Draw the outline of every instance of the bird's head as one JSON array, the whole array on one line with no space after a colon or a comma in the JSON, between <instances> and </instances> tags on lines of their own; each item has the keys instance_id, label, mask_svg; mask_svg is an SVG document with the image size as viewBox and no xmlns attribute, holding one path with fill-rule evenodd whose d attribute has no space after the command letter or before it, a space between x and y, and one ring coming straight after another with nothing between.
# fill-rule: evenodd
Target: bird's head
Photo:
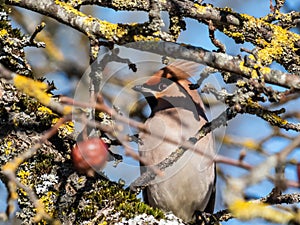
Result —
<instances>
[{"instance_id":1,"label":"bird's head","mask_svg":"<svg viewBox=\"0 0 300 225\"><path fill-rule=\"evenodd\" d=\"M192 90L188 87L191 83L188 79L192 76L187 72L183 70L185 69L190 70L190 62L183 61L178 63L169 65L161 69L155 73L144 83L133 87L133 90L140 92L144 95L153 113L160 110L167 108L176 107L185 107L183 108L197 107L197 111L204 111L204 107L201 99L197 91L198 90ZM190 104L190 106L187 105Z\"/></svg>"}]
</instances>

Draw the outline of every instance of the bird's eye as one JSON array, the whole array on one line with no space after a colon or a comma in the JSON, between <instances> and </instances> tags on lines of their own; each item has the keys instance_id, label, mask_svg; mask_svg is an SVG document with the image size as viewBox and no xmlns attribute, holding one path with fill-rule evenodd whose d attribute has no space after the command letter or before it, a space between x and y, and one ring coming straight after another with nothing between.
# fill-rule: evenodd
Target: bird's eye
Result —
<instances>
[{"instance_id":1,"label":"bird's eye","mask_svg":"<svg viewBox=\"0 0 300 225\"><path fill-rule=\"evenodd\" d=\"M168 85L164 83L160 83L158 86L158 90L161 91L167 88Z\"/></svg>"}]
</instances>

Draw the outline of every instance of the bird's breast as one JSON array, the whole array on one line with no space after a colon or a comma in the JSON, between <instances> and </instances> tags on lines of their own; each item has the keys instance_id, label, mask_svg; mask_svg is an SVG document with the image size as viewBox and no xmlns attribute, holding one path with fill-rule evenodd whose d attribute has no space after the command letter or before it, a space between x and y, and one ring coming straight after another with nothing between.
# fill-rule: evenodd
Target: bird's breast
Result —
<instances>
[{"instance_id":1,"label":"bird's breast","mask_svg":"<svg viewBox=\"0 0 300 225\"><path fill-rule=\"evenodd\" d=\"M194 210L204 210L210 197L214 183L214 164L210 159L192 151L188 150L175 163L168 167L163 172L163 176L157 176L150 184L147 188L147 201L151 206L158 207L167 211L172 211L178 216L187 221L191 220ZM146 162L151 165L156 165L162 161L178 148L181 144L174 144L166 141L166 137L170 137L181 142L185 141L194 136L206 121L202 118L199 120L194 119L193 113L179 109L169 109L157 113L152 117L147 120L145 124L151 132L151 134L141 133L140 137L143 143L139 147L139 152ZM212 135L209 134L197 142L195 146L205 152L213 156L214 150ZM147 171L149 167L142 167L141 170L143 172Z\"/></svg>"},{"instance_id":2,"label":"bird's breast","mask_svg":"<svg viewBox=\"0 0 300 225\"><path fill-rule=\"evenodd\" d=\"M141 132L139 136L143 143L139 148L140 154L146 158L151 164L156 164L160 162L165 158L171 154L176 148L180 147L180 143L185 141L194 136L197 132L206 122L204 119L199 117L198 120L194 117L194 113L188 110L183 109L179 108L171 108L156 112L152 117L146 120L145 124L151 134L142 133ZM167 139L169 138L179 143L179 144L170 143Z\"/></svg>"}]
</instances>

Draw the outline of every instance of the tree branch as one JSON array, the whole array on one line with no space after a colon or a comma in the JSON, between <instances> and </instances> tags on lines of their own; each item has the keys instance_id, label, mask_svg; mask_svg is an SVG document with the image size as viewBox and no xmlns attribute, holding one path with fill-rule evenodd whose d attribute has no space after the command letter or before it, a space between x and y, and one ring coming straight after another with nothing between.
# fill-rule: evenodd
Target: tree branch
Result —
<instances>
[{"instance_id":1,"label":"tree branch","mask_svg":"<svg viewBox=\"0 0 300 225\"><path fill-rule=\"evenodd\" d=\"M138 50L147 51L154 53L172 57L178 59L183 59L196 62L201 64L205 64L211 67L224 71L233 73L238 74L246 78L251 78L257 76L257 69L245 66L245 61L241 60L240 57L235 57L227 54L208 51L200 47L198 47L182 44L167 42L146 42L137 42L135 43L131 43L125 46L130 47ZM300 78L298 75L286 73L278 70L273 70L267 67L259 67L258 69L264 80L268 83L277 85L288 88L300 89Z\"/></svg>"}]
</instances>

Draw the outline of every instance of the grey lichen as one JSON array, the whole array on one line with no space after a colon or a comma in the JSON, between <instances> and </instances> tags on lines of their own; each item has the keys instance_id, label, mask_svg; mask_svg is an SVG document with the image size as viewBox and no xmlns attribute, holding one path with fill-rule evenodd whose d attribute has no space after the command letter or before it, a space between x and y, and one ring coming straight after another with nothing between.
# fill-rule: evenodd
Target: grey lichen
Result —
<instances>
[{"instance_id":1,"label":"grey lichen","mask_svg":"<svg viewBox=\"0 0 300 225\"><path fill-rule=\"evenodd\" d=\"M8 16L10 10L1 0L0 7L0 63L4 65L11 70L17 72L22 75L31 76L31 70L26 60L25 55L24 48L26 45L24 41L30 37L22 34L19 29L12 28L11 23Z\"/></svg>"}]
</instances>

